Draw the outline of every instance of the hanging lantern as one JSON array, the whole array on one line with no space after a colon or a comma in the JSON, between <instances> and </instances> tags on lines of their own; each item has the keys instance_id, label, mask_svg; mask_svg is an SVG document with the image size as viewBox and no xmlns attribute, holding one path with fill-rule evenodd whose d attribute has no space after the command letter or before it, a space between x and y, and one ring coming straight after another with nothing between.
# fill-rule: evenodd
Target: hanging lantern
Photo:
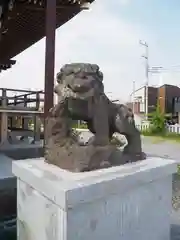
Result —
<instances>
[{"instance_id":1,"label":"hanging lantern","mask_svg":"<svg viewBox=\"0 0 180 240\"><path fill-rule=\"evenodd\" d=\"M14 4L14 0L10 0L8 6L8 10L11 11L13 10Z\"/></svg>"}]
</instances>

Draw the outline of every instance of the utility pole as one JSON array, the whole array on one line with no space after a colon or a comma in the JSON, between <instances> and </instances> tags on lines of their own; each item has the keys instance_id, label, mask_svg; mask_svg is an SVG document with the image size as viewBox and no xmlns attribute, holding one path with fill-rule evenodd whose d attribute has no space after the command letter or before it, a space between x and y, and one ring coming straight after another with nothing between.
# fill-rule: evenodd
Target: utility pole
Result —
<instances>
[{"instance_id":1,"label":"utility pole","mask_svg":"<svg viewBox=\"0 0 180 240\"><path fill-rule=\"evenodd\" d=\"M147 121L148 119L148 94L149 78L149 59L148 48L148 44L144 41L140 40L139 43L141 45L144 47L145 47L145 53L142 57L145 59L145 74L146 78L145 87L145 117Z\"/></svg>"},{"instance_id":2,"label":"utility pole","mask_svg":"<svg viewBox=\"0 0 180 240\"><path fill-rule=\"evenodd\" d=\"M133 87L132 100L132 105L133 115L135 112L135 81L133 81Z\"/></svg>"}]
</instances>

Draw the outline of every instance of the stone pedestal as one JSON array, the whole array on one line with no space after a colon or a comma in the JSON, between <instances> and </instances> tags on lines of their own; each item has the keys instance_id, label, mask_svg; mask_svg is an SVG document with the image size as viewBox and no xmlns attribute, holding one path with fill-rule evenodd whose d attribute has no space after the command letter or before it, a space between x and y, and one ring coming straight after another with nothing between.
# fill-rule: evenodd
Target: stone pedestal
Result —
<instances>
[{"instance_id":1,"label":"stone pedestal","mask_svg":"<svg viewBox=\"0 0 180 240\"><path fill-rule=\"evenodd\" d=\"M152 158L144 161L112 168L83 173L72 173L44 163L43 159L19 161L13 162L13 173L17 178L18 236L18 240L24 239L33 240L111 240L170 240L170 222L172 187L172 175L176 170L176 164L174 161L157 158Z\"/></svg>"}]
</instances>

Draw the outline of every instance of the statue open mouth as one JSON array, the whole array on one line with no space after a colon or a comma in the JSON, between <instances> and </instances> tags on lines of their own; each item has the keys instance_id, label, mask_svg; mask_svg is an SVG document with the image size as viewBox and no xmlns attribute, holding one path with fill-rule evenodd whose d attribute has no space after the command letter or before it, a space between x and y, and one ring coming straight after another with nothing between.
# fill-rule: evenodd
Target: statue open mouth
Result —
<instances>
[{"instance_id":1,"label":"statue open mouth","mask_svg":"<svg viewBox=\"0 0 180 240\"><path fill-rule=\"evenodd\" d=\"M47 125L48 133L46 137L47 142L46 147L46 161L71 171L88 171L104 167L108 167L134 161L143 160L145 156L141 148L141 143L140 132L136 129L132 111L122 104L116 104L110 101L104 92L103 75L99 70L99 66L94 64L78 63L67 64L61 68L60 73L57 74L57 86L54 88L59 100L57 105L52 109L50 118ZM94 137L89 141L85 147L80 145L77 139L71 134L72 132L70 120L82 120L86 122L89 130L94 134ZM117 147L111 144L111 140L114 133L119 133L126 136L128 143L123 153L119 151L117 156L115 153L117 152Z\"/></svg>"}]
</instances>

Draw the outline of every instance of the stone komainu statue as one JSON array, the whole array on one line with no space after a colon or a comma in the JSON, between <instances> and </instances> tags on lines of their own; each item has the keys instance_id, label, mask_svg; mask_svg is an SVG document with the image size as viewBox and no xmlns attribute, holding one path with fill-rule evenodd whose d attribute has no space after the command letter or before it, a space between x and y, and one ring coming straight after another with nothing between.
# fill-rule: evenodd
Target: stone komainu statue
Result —
<instances>
[{"instance_id":1,"label":"stone komainu statue","mask_svg":"<svg viewBox=\"0 0 180 240\"><path fill-rule=\"evenodd\" d=\"M103 77L103 73L99 71L99 66L94 64L76 63L64 65L57 75L57 85L55 88L55 92L58 96L58 104L51 109L49 117L47 118L46 133L45 132L46 147L45 156L46 162L50 163L71 171L76 172L88 171L111 166L125 164L125 163L145 159L145 155L142 151L140 133L136 128L132 111L124 105L112 103L104 93ZM94 135L84 147L80 145L77 136L72 129L72 120L81 120L86 121L89 129ZM126 136L128 143L123 152L117 149L118 148L111 143L112 135L117 132Z\"/></svg>"}]
</instances>

